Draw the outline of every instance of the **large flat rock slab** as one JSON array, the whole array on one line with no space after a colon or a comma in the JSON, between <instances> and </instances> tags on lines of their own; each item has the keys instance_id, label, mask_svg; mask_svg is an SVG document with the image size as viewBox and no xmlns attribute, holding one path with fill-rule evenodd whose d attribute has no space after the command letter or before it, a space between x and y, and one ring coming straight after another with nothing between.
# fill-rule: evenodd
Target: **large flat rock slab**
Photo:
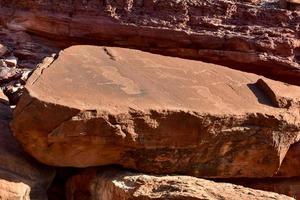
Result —
<instances>
[{"instance_id":1,"label":"large flat rock slab","mask_svg":"<svg viewBox=\"0 0 300 200\"><path fill-rule=\"evenodd\" d=\"M0 22L11 29L18 31L23 31L51 39L55 41L63 42L66 47L75 44L88 44L118 46L143 50L169 55L212 62L240 70L260 74L278 80L285 81L289 83L300 85L300 57L299 26L300 13L266 6L255 6L251 3L258 4L260 0L173 0L92 0L79 2L66 0L43 0L39 1L29 0L10 1L4 0L0 2ZM28 50L37 48L26 45L32 47ZM271 1L261 1L266 3ZM20 44L24 44L23 40Z\"/></svg>"},{"instance_id":2,"label":"large flat rock slab","mask_svg":"<svg viewBox=\"0 0 300 200\"><path fill-rule=\"evenodd\" d=\"M249 187L258 190L262 190L286 195L294 198L298 200L300 199L300 181L299 177L290 177L288 178L277 178L257 179L241 179L225 180L223 181L229 182L233 184L241 185L245 187Z\"/></svg>"},{"instance_id":3,"label":"large flat rock slab","mask_svg":"<svg viewBox=\"0 0 300 200\"><path fill-rule=\"evenodd\" d=\"M201 62L162 56L129 49L87 46L75 46L62 51L57 60L48 66L40 67L31 77L26 86L26 90L17 107L12 125L14 134L28 152L41 162L51 165L81 167L116 164L146 172L157 173L181 173L201 177L269 177L276 174L290 145L299 140L299 108L300 88L269 80L256 75L233 70L216 65Z\"/></svg>"}]
</instances>

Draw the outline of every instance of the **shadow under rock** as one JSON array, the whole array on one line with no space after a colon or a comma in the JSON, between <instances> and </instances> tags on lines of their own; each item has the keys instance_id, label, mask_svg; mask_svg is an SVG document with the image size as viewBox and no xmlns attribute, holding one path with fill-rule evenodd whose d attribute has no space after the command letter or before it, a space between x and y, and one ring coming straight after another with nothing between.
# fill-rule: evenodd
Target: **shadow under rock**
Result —
<instances>
[{"instance_id":1,"label":"shadow under rock","mask_svg":"<svg viewBox=\"0 0 300 200\"><path fill-rule=\"evenodd\" d=\"M10 129L9 124L11 120L12 116L12 112L8 104L0 103L0 179L8 181L12 183L24 183L30 187L30 199L35 200L46 199L47 197L46 190L54 178L55 172L53 168L43 165L39 163L25 152L21 146L18 142L13 136ZM2 197L0 194L0 198Z\"/></svg>"},{"instance_id":2,"label":"shadow under rock","mask_svg":"<svg viewBox=\"0 0 300 200\"><path fill-rule=\"evenodd\" d=\"M253 93L256 97L259 103L265 105L273 107L273 105L270 99L264 92L264 91L259 88L256 83L252 83L254 84L247 84L248 87Z\"/></svg>"}]
</instances>

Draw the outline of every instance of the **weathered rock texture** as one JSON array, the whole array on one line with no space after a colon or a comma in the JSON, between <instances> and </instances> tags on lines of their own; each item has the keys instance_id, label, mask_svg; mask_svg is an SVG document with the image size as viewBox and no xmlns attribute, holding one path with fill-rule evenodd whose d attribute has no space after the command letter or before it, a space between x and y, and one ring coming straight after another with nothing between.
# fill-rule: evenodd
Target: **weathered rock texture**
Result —
<instances>
[{"instance_id":1,"label":"weathered rock texture","mask_svg":"<svg viewBox=\"0 0 300 200\"><path fill-rule=\"evenodd\" d=\"M167 0L91 0L87 1L47 0L36 1L32 0L21 0L17 1L3 0L0 3L0 21L11 29L24 31L58 40L64 41L66 46L74 43L95 44L129 47L176 56L202 60L224 65L241 70L252 72L290 83L300 85L300 75L299 68L300 52L299 29L300 13L246 4L244 0L235 1L231 0ZM258 1L251 1L258 4Z\"/></svg>"},{"instance_id":2,"label":"weathered rock texture","mask_svg":"<svg viewBox=\"0 0 300 200\"><path fill-rule=\"evenodd\" d=\"M0 91L0 200L30 200L28 199L36 200L46 200L47 198L46 191L48 186L51 182L54 176L54 172L51 168L42 166L25 154L19 144L15 140L12 136L9 129L9 123L11 119L11 111L5 98L1 90Z\"/></svg>"},{"instance_id":3,"label":"weathered rock texture","mask_svg":"<svg viewBox=\"0 0 300 200\"><path fill-rule=\"evenodd\" d=\"M278 178L258 179L253 179L229 180L227 179L222 181L224 181L229 182L233 184L236 184L255 189L273 192L290 196L297 199L298 200L300 199L300 178L298 177L291 177L289 178Z\"/></svg>"},{"instance_id":4,"label":"weathered rock texture","mask_svg":"<svg viewBox=\"0 0 300 200\"><path fill-rule=\"evenodd\" d=\"M216 183L211 181L185 176L153 176L122 171L110 170L98 171L97 170L91 170L87 170L82 174L72 177L67 184L67 200L112 200L116 199L121 200L129 200L133 199L138 200L148 200L152 199L159 200L171 199L176 200L224 200L239 200L243 199L252 200L289 200L293 198L274 193L251 189L235 185L223 183Z\"/></svg>"},{"instance_id":5,"label":"weathered rock texture","mask_svg":"<svg viewBox=\"0 0 300 200\"><path fill-rule=\"evenodd\" d=\"M256 75L233 70L212 64L157 55L129 49L86 46L74 46L62 52L58 58L50 66L42 65L31 77L27 83L26 90L17 107L12 125L14 134L28 152L40 161L49 165L82 167L113 164L118 164L145 172L162 173L181 173L201 177L269 177L276 174L290 145L299 140L299 108L300 88L266 79Z\"/></svg>"},{"instance_id":6,"label":"weathered rock texture","mask_svg":"<svg viewBox=\"0 0 300 200\"><path fill-rule=\"evenodd\" d=\"M295 143L297 144L292 145L287 154L277 175L277 176L286 177L299 177L300 175L299 166L300 168L300 143ZM300 190L299 191L300 193ZM299 197L300 199L300 196Z\"/></svg>"},{"instance_id":7,"label":"weathered rock texture","mask_svg":"<svg viewBox=\"0 0 300 200\"><path fill-rule=\"evenodd\" d=\"M2 44L6 47L7 51L6 55L12 55L18 58L17 68L22 69L35 69L37 64L41 63L44 58L52 55L53 54L58 53L60 49L64 47L64 45L60 43L54 41L50 41L45 38L36 36L22 31L15 30L11 30L7 28L0 26L0 44ZM1 56L4 58L6 56Z\"/></svg>"}]
</instances>

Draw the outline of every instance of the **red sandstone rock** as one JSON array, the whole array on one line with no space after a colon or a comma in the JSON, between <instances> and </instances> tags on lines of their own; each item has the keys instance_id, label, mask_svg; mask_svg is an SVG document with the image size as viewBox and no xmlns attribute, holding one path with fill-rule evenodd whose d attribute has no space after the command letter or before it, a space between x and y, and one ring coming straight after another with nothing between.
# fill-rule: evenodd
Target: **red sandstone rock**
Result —
<instances>
[{"instance_id":1,"label":"red sandstone rock","mask_svg":"<svg viewBox=\"0 0 300 200\"><path fill-rule=\"evenodd\" d=\"M0 199L7 200L21 199L24 200L34 199L39 200L47 200L46 191L53 178L54 174L54 170L48 167L39 164L25 153L17 142L12 136L9 127L9 123L11 119L11 111L7 103L7 99L4 95L0 89Z\"/></svg>"},{"instance_id":2,"label":"red sandstone rock","mask_svg":"<svg viewBox=\"0 0 300 200\"><path fill-rule=\"evenodd\" d=\"M299 62L300 58L299 23L300 18L299 13L290 11L245 4L244 0L240 1L216 0L212 1L204 0L154 0L105 0L74 1L58 0L44 0L40 1L28 0L13 1L9 0L1 0L0 5L0 20L11 29L32 33L57 40L64 41L66 45L77 43L90 44L103 44L107 45L129 47L176 56L202 60L228 66L237 69L263 75L290 83L300 85Z\"/></svg>"},{"instance_id":3,"label":"red sandstone rock","mask_svg":"<svg viewBox=\"0 0 300 200\"><path fill-rule=\"evenodd\" d=\"M22 71L18 69L14 68L4 67L0 67L0 83L1 85L6 83L10 83L8 82L21 78L22 74Z\"/></svg>"},{"instance_id":4,"label":"red sandstone rock","mask_svg":"<svg viewBox=\"0 0 300 200\"><path fill-rule=\"evenodd\" d=\"M297 144L292 145L287 154L277 175L277 176L284 177L296 177L300 176L300 143L295 143ZM300 197L300 187L299 189L299 199Z\"/></svg>"},{"instance_id":5,"label":"red sandstone rock","mask_svg":"<svg viewBox=\"0 0 300 200\"><path fill-rule=\"evenodd\" d=\"M291 177L289 178L280 178L260 179L253 179L233 180L222 180L225 181L230 182L233 184L244 185L242 186L249 187L255 189L273 192L290 196L298 200L300 199L300 181L299 177Z\"/></svg>"},{"instance_id":6,"label":"red sandstone rock","mask_svg":"<svg viewBox=\"0 0 300 200\"><path fill-rule=\"evenodd\" d=\"M116 200L129 200L133 199L138 200L163 200L167 199L178 200L224 200L222 199L231 200L291 200L294 198L274 193L251 189L227 183L216 183L211 181L185 176L153 176L142 174L132 173L124 171L110 170L99 170L89 169L79 175L72 177L68 182L67 187L67 200Z\"/></svg>"},{"instance_id":7,"label":"red sandstone rock","mask_svg":"<svg viewBox=\"0 0 300 200\"><path fill-rule=\"evenodd\" d=\"M256 75L233 70L212 64L157 55L128 49L85 46L74 46L62 52L57 60L49 66L44 64L32 75L26 87L26 91L16 109L12 125L14 134L28 152L41 162L51 165L81 167L116 164L146 172L161 173L179 173L202 177L270 177L276 174L290 145L299 141L299 106L300 88L266 79Z\"/></svg>"}]
</instances>

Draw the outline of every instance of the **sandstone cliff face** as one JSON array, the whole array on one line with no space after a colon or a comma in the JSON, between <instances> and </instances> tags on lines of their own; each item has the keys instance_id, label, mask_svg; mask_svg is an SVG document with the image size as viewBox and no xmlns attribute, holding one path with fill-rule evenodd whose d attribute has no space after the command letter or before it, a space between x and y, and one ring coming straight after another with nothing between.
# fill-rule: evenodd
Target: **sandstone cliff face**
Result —
<instances>
[{"instance_id":1,"label":"sandstone cliff face","mask_svg":"<svg viewBox=\"0 0 300 200\"><path fill-rule=\"evenodd\" d=\"M136 48L169 55L195 59L221 64L240 70L252 72L283 81L299 85L299 57L300 53L299 30L299 13L285 10L271 9L257 5L245 4L244 2L219 0L212 1L206 0L185 0L181 1L171 0L167 1L163 0L105 0L74 1L58 0L50 1L44 0L36 2L31 0L11 1L2 0L0 4L1 8L0 20L12 29L21 30L51 38L55 40L63 40L66 46L75 43L89 43Z\"/></svg>"}]
</instances>

